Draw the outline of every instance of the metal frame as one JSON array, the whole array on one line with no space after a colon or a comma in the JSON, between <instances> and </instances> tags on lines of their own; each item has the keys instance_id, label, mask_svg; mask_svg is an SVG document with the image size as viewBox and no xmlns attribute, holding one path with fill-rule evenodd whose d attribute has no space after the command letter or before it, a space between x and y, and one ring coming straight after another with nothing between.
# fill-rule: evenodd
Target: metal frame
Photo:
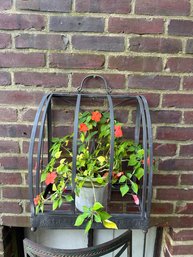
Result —
<instances>
[{"instance_id":1,"label":"metal frame","mask_svg":"<svg viewBox=\"0 0 193 257\"><path fill-rule=\"evenodd\" d=\"M153 159L153 148L152 133L151 120L147 101L144 96L116 95L111 94L111 89L107 86L107 82L102 76L94 75L89 75L83 79L77 93L53 93L45 95L42 99L36 114L32 130L29 151L28 167L29 173L29 187L30 195L31 217L32 227L34 230L38 227L55 228L72 228L75 220L78 214L73 204L73 213L65 213L65 211L58 210L52 211L46 211L43 213L36 214L33 200L35 195L39 194L41 185L40 184L40 168L41 168L44 155L44 134L47 134L48 148L48 160L50 159L49 150L51 145L52 129L52 119L51 115L52 99L62 98L65 101L76 100L74 127L73 150L73 158L72 179L73 177L72 190L75 186L76 166L78 127L78 116L80 108L81 100L87 98L91 99L93 98L106 99L109 105L110 117L111 140L110 157L110 164L109 193L111 189L111 180L113 164L114 148L114 122L113 100L119 99L123 102L128 101L135 101L137 110L136 114L135 135L135 142L139 143L140 133L142 129L142 143L145 151L144 158L144 175L142 183L142 191L141 195L139 213L130 213L116 214L112 213L112 220L116 222L119 228L126 229L141 229L146 232L148 230L151 205L152 191ZM100 94L82 93L83 86L87 80L94 78L101 79L104 83L106 94ZM33 169L35 161L37 164L35 173L35 183L33 180ZM37 156L34 152L34 147L35 143L38 143ZM150 168L147 167L147 156L150 156ZM102 228L101 224L94 224L92 228ZM38 136L38 142L35 141ZM84 228L83 224L80 228ZM110 193L109 195L108 201L110 198Z\"/></svg>"}]
</instances>

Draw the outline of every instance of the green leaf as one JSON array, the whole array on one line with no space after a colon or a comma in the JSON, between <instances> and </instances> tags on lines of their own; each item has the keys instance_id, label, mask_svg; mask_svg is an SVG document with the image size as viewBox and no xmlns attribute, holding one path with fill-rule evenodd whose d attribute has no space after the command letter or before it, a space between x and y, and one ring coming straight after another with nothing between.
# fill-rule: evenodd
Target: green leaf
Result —
<instances>
[{"instance_id":1,"label":"green leaf","mask_svg":"<svg viewBox=\"0 0 193 257\"><path fill-rule=\"evenodd\" d=\"M52 209L54 210L58 208L58 202L59 204L58 200L56 200L53 202Z\"/></svg>"},{"instance_id":2,"label":"green leaf","mask_svg":"<svg viewBox=\"0 0 193 257\"><path fill-rule=\"evenodd\" d=\"M127 194L129 190L129 186L127 184L123 184L125 185L120 186L121 195L123 196Z\"/></svg>"},{"instance_id":3,"label":"green leaf","mask_svg":"<svg viewBox=\"0 0 193 257\"><path fill-rule=\"evenodd\" d=\"M128 178L124 175L122 175L119 180L119 183L122 183L126 181L127 179Z\"/></svg>"},{"instance_id":4,"label":"green leaf","mask_svg":"<svg viewBox=\"0 0 193 257\"><path fill-rule=\"evenodd\" d=\"M138 168L135 172L135 174L134 174L137 179L139 180L143 177L144 173L144 169L140 167L141 168Z\"/></svg>"},{"instance_id":5,"label":"green leaf","mask_svg":"<svg viewBox=\"0 0 193 257\"><path fill-rule=\"evenodd\" d=\"M86 225L85 232L88 232L91 228L92 224L92 220L89 220Z\"/></svg>"},{"instance_id":6,"label":"green leaf","mask_svg":"<svg viewBox=\"0 0 193 257\"><path fill-rule=\"evenodd\" d=\"M68 202L72 202L74 200L72 196L70 195L65 195L65 200Z\"/></svg>"},{"instance_id":7,"label":"green leaf","mask_svg":"<svg viewBox=\"0 0 193 257\"><path fill-rule=\"evenodd\" d=\"M62 151L59 151L55 153L55 157L56 159L60 158Z\"/></svg>"},{"instance_id":8,"label":"green leaf","mask_svg":"<svg viewBox=\"0 0 193 257\"><path fill-rule=\"evenodd\" d=\"M45 181L47 176L47 173L42 173L41 176L41 182Z\"/></svg>"},{"instance_id":9,"label":"green leaf","mask_svg":"<svg viewBox=\"0 0 193 257\"><path fill-rule=\"evenodd\" d=\"M52 191L57 191L57 189L56 184L53 184L52 187Z\"/></svg>"},{"instance_id":10,"label":"green leaf","mask_svg":"<svg viewBox=\"0 0 193 257\"><path fill-rule=\"evenodd\" d=\"M137 194L138 192L138 185L132 181L130 181L131 183L131 187L134 193Z\"/></svg>"},{"instance_id":11,"label":"green leaf","mask_svg":"<svg viewBox=\"0 0 193 257\"><path fill-rule=\"evenodd\" d=\"M103 165L103 164L105 161L105 157L104 156L100 156L97 158L101 165Z\"/></svg>"},{"instance_id":12,"label":"green leaf","mask_svg":"<svg viewBox=\"0 0 193 257\"><path fill-rule=\"evenodd\" d=\"M95 222L99 223L102 222L100 215L97 213L98 214L94 214L94 216Z\"/></svg>"},{"instance_id":13,"label":"green leaf","mask_svg":"<svg viewBox=\"0 0 193 257\"><path fill-rule=\"evenodd\" d=\"M104 181L105 180L101 177L97 177L96 179L97 183L102 184Z\"/></svg>"},{"instance_id":14,"label":"green leaf","mask_svg":"<svg viewBox=\"0 0 193 257\"><path fill-rule=\"evenodd\" d=\"M82 224L86 218L85 214L80 214L76 219L74 226L78 226L82 225Z\"/></svg>"},{"instance_id":15,"label":"green leaf","mask_svg":"<svg viewBox=\"0 0 193 257\"><path fill-rule=\"evenodd\" d=\"M103 224L106 228L113 229L118 229L117 225L115 225L117 224L109 220L105 220L104 219Z\"/></svg>"},{"instance_id":16,"label":"green leaf","mask_svg":"<svg viewBox=\"0 0 193 257\"><path fill-rule=\"evenodd\" d=\"M98 211L98 213L100 216L102 221L103 221L107 219L111 218L111 215L104 211Z\"/></svg>"},{"instance_id":17,"label":"green leaf","mask_svg":"<svg viewBox=\"0 0 193 257\"><path fill-rule=\"evenodd\" d=\"M100 210L98 209L104 208L102 204L98 202L95 202L92 209L95 211Z\"/></svg>"}]
</instances>

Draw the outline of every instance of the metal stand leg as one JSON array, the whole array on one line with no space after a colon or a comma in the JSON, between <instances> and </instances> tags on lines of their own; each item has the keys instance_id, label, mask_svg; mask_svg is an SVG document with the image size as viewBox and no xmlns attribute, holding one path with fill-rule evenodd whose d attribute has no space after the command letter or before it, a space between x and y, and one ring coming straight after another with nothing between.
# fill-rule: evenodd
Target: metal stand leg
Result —
<instances>
[{"instance_id":1,"label":"metal stand leg","mask_svg":"<svg viewBox=\"0 0 193 257\"><path fill-rule=\"evenodd\" d=\"M146 249L146 241L147 235L147 231L144 231L144 238L143 251L143 257L145 257L146 253L145 255Z\"/></svg>"}]
</instances>

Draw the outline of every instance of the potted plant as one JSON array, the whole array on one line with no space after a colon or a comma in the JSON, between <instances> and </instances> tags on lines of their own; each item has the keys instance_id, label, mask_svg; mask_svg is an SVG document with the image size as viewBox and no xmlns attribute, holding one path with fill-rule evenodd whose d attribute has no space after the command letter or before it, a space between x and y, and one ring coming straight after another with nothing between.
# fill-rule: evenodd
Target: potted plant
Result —
<instances>
[{"instance_id":1,"label":"potted plant","mask_svg":"<svg viewBox=\"0 0 193 257\"><path fill-rule=\"evenodd\" d=\"M59 208L65 202L75 201L76 208L81 212L75 221L75 226L80 226L85 221L87 221L85 231L87 232L91 227L93 222L101 222L106 228L117 228L116 224L108 219L112 216L105 211L105 199L109 175L110 128L110 122L109 113L96 111L90 112L86 111L79 114L79 136L76 163L75 194L75 200L73 194L69 194L68 188L72 185L72 151L71 146L73 135L67 135L62 138L54 138L52 146L50 150L51 154L51 158L48 164L41 172L41 182L45 183L46 187L41 193L34 198L34 202L37 213L44 210L44 205L47 201L51 201L53 210ZM134 201L138 206L139 202L138 194L139 180L143 177L144 173L143 165L144 151L141 145L134 142L123 137L122 124L114 119L114 133L115 137L114 144L114 160L112 176L112 184L118 185L122 196L129 194L133 196ZM47 192L50 188L51 193L48 196Z\"/></svg>"}]
</instances>

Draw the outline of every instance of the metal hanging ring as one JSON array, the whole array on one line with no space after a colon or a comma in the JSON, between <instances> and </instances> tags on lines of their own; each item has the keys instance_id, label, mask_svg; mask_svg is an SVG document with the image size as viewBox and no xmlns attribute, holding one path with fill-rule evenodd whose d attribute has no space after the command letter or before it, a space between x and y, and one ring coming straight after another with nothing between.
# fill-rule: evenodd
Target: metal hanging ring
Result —
<instances>
[{"instance_id":1,"label":"metal hanging ring","mask_svg":"<svg viewBox=\"0 0 193 257\"><path fill-rule=\"evenodd\" d=\"M80 94L81 90L82 92L83 86L84 85L86 80L91 79L99 78L103 81L105 89L108 95L109 94L112 92L111 86L110 88L107 84L107 81L106 80L103 76L99 75L89 75L87 76L82 80L80 85L77 89L77 90Z\"/></svg>"}]
</instances>

